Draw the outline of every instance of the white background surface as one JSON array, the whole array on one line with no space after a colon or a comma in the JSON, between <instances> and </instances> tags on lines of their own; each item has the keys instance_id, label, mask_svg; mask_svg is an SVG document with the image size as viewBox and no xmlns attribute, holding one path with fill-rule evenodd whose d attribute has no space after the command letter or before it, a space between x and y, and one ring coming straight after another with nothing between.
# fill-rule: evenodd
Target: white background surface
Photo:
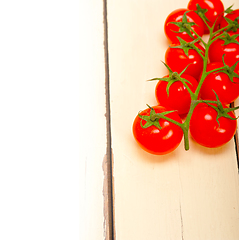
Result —
<instances>
[{"instance_id":1,"label":"white background surface","mask_svg":"<svg viewBox=\"0 0 239 240\"><path fill-rule=\"evenodd\" d=\"M82 213L85 205L85 159L80 159L86 152L80 153L84 148L79 148L82 144L80 120L84 115L84 111L90 100L89 93L90 89L83 91L79 79L88 73L83 63L90 60L85 44L91 37L89 32L85 34L78 29L86 30L85 23L91 18L85 10L87 3L77 0L67 0L62 1L52 0L31 1L27 0L19 1L11 0L9 1L1 1L0 8L0 161L0 240L19 239L31 240L66 239L83 239L84 233L84 217ZM93 2L87 1L89 5Z\"/></svg>"},{"instance_id":2,"label":"white background surface","mask_svg":"<svg viewBox=\"0 0 239 240\"><path fill-rule=\"evenodd\" d=\"M102 13L99 9L103 10L102 1L94 0L45 0L37 1L21 0L1 1L0 8L0 240L22 239L27 240L71 240L86 239L103 240L103 179L102 164L105 151L105 141L100 141L100 149L98 139L105 139L104 104L104 86L99 84L104 82L104 71L102 42L103 38ZM182 182L187 183L187 173L191 173L183 159L178 165L182 171ZM98 119L99 128L94 123L90 116L95 108ZM171 175L175 175L171 168L167 168ZM178 220L178 230L180 236L181 226ZM93 161L96 155L100 156L97 162ZM177 164L173 170L178 173ZM213 162L210 169L215 170ZM174 7L174 1L169 1L173 4L169 7ZM184 185L183 189L187 189L188 185ZM204 184L200 189L204 192ZM132 234L134 228L130 225ZM101 76L98 82L97 76Z\"/></svg>"}]
</instances>

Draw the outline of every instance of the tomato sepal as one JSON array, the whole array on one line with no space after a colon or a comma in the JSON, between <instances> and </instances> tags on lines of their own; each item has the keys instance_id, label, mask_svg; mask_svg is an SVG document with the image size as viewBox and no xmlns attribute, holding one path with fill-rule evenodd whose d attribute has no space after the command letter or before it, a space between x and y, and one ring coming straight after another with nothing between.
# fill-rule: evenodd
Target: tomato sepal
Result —
<instances>
[{"instance_id":1,"label":"tomato sepal","mask_svg":"<svg viewBox=\"0 0 239 240\"><path fill-rule=\"evenodd\" d=\"M214 69L216 70L215 73L220 72L227 74L231 82L234 83L238 84L238 83L233 81L233 79L234 77L239 78L239 75L234 71L236 67L239 62L238 60L234 65L230 67L226 64L224 59L225 55L225 53L222 57L222 60L224 65L224 69Z\"/></svg>"},{"instance_id":2,"label":"tomato sepal","mask_svg":"<svg viewBox=\"0 0 239 240\"><path fill-rule=\"evenodd\" d=\"M169 66L165 63L162 61L161 61L165 66L168 69L169 73L169 77L159 78L154 78L147 80L149 81L153 81L158 80L168 82L166 89L167 94L169 97L169 91L170 87L174 82L179 81L183 83L183 84L186 88L191 96L193 96L194 93L191 90L186 83L192 85L192 83L186 79L182 78L181 77L183 73L184 73L191 63L186 66L180 73L176 72L173 72Z\"/></svg>"},{"instance_id":3,"label":"tomato sepal","mask_svg":"<svg viewBox=\"0 0 239 240\"><path fill-rule=\"evenodd\" d=\"M202 58L204 57L202 53L202 50L197 48L195 45L195 43L201 40L201 38L198 38L190 42L188 42L179 37L176 38L178 39L180 44L175 46L168 46L171 48L175 48L182 49L186 56L190 55L189 54L189 50L191 49L195 50L199 53Z\"/></svg>"},{"instance_id":4,"label":"tomato sepal","mask_svg":"<svg viewBox=\"0 0 239 240\"><path fill-rule=\"evenodd\" d=\"M209 9L201 8L202 7L198 4L196 4L197 11L196 9L195 11L202 19L202 20L210 22L210 21L205 15L205 14L208 10Z\"/></svg>"},{"instance_id":5,"label":"tomato sepal","mask_svg":"<svg viewBox=\"0 0 239 240\"><path fill-rule=\"evenodd\" d=\"M147 122L143 125L141 120L140 124L141 126L141 127L145 129L149 127L154 126L161 130L162 128L159 123L159 119L162 118L164 118L165 120L169 120L173 122L171 123L175 123L176 122L176 126L177 125L181 127L180 123L177 122L171 119L166 117L168 119L165 119L165 116L165 115L176 111L176 110L167 111L160 113L156 113L154 109L150 106L147 104L146 104L150 109L150 114L149 116L143 115L142 116L139 112L138 114L139 118Z\"/></svg>"},{"instance_id":6,"label":"tomato sepal","mask_svg":"<svg viewBox=\"0 0 239 240\"><path fill-rule=\"evenodd\" d=\"M234 11L232 8L234 4L233 4L225 10L224 13L230 13Z\"/></svg>"},{"instance_id":7,"label":"tomato sepal","mask_svg":"<svg viewBox=\"0 0 239 240\"><path fill-rule=\"evenodd\" d=\"M205 75L206 76L212 73L217 73L221 72L227 74L231 82L238 84L238 83L233 81L233 79L234 77L239 78L239 75L234 71L237 66L237 65L239 62L238 60L234 65L233 65L230 67L226 64L224 60L225 54L222 57L222 61L224 65L223 67L212 69L214 70L208 71L206 72Z\"/></svg>"},{"instance_id":8,"label":"tomato sepal","mask_svg":"<svg viewBox=\"0 0 239 240\"><path fill-rule=\"evenodd\" d=\"M227 28L226 26L226 31L228 31L237 32L237 31L239 28L239 22L238 24L239 17L238 17L233 20L230 19L226 17L224 17L226 21L228 24Z\"/></svg>"},{"instance_id":9,"label":"tomato sepal","mask_svg":"<svg viewBox=\"0 0 239 240\"><path fill-rule=\"evenodd\" d=\"M216 97L217 101L213 101L216 103L216 107L215 105L210 103L210 101L204 100L201 101L205 103L214 109L217 113L216 121L218 122L219 128L220 126L219 119L220 117L224 117L232 120L237 120L238 118L239 117L235 118L231 117L228 113L236 110L239 109L239 106L231 108L225 107L223 107L222 103L220 101L218 96L214 90L213 91Z\"/></svg>"},{"instance_id":10,"label":"tomato sepal","mask_svg":"<svg viewBox=\"0 0 239 240\"><path fill-rule=\"evenodd\" d=\"M170 24L173 24L179 27L179 30L178 31L174 31L172 32L179 33L186 32L193 40L194 38L194 37L191 32L192 29L191 26L197 25L197 24L193 22L189 22L188 23L186 14L191 11L187 11L183 14L182 21L183 22L170 22Z\"/></svg>"},{"instance_id":11,"label":"tomato sepal","mask_svg":"<svg viewBox=\"0 0 239 240\"><path fill-rule=\"evenodd\" d=\"M227 45L231 43L234 43L239 45L239 43L236 39L239 35L239 34L229 35L228 32L225 32L218 37L218 38L224 41L224 44L222 45Z\"/></svg>"}]
</instances>

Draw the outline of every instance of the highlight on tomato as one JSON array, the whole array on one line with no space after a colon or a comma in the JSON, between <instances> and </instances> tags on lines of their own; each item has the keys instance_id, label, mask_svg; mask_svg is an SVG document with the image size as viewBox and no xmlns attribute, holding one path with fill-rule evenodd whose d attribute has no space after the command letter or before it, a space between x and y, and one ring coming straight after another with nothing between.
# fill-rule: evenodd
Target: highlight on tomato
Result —
<instances>
[{"instance_id":1,"label":"highlight on tomato","mask_svg":"<svg viewBox=\"0 0 239 240\"><path fill-rule=\"evenodd\" d=\"M164 119L160 118L160 113L167 117L177 122L178 123L182 123L181 119L177 113L173 111L167 111L166 107L158 106L153 106L155 107L150 107L140 112L136 117L133 124L133 134L140 147L146 151L152 154L159 155L167 154L171 152L177 148L181 141L183 137L183 132L181 128L175 124Z\"/></svg>"},{"instance_id":2,"label":"highlight on tomato","mask_svg":"<svg viewBox=\"0 0 239 240\"><path fill-rule=\"evenodd\" d=\"M192 76L196 79L198 80L203 69L203 59L197 51L196 49L200 50L203 57L205 54L205 50L200 44L191 42L192 43L187 43L181 39L179 37L179 40L181 44L171 44L171 46L166 50L165 55L165 62L172 70L173 71L178 72L182 72L187 66L187 68L184 73Z\"/></svg>"},{"instance_id":3,"label":"highlight on tomato","mask_svg":"<svg viewBox=\"0 0 239 240\"><path fill-rule=\"evenodd\" d=\"M234 35L230 33L225 32L222 34L219 35L221 36L215 36L218 37L213 39L217 39L212 42L212 43L209 48L208 54L210 62L223 62L223 57L226 64L231 67L232 66L239 61L239 34Z\"/></svg>"},{"instance_id":4,"label":"highlight on tomato","mask_svg":"<svg viewBox=\"0 0 239 240\"><path fill-rule=\"evenodd\" d=\"M220 108L214 105L210 105L206 103L199 103L195 108L192 115L190 122L190 133L193 139L199 144L206 147L211 148L215 148L220 147L229 142L233 137L236 131L237 127L237 122L234 113L228 108L224 106L220 106Z\"/></svg>"},{"instance_id":5,"label":"highlight on tomato","mask_svg":"<svg viewBox=\"0 0 239 240\"><path fill-rule=\"evenodd\" d=\"M197 35L192 31L191 31L190 27L200 36L202 36L204 32L204 24L202 19L193 11L191 11L187 9L177 9L170 13L166 19L164 25L164 30L165 34L169 41L170 42L175 43L179 43L179 41L177 37L179 37L188 42L189 42L197 38Z\"/></svg>"},{"instance_id":6,"label":"highlight on tomato","mask_svg":"<svg viewBox=\"0 0 239 240\"><path fill-rule=\"evenodd\" d=\"M212 62L214 63L209 63L207 66L207 72L220 68L224 68L224 70L217 71L209 73L205 78L200 91L200 97L205 100L217 100L216 97L215 92L222 103L227 104L231 103L237 99L239 95L239 75L236 74L233 69L226 66L221 62Z\"/></svg>"},{"instance_id":7,"label":"highlight on tomato","mask_svg":"<svg viewBox=\"0 0 239 240\"><path fill-rule=\"evenodd\" d=\"M179 115L185 114L188 113L191 103L191 97L189 92L182 82L178 80L172 76L166 75L168 76L162 77L168 81L164 81L160 80L159 81L156 86L155 90L155 94L157 101L159 105L167 107L169 109L176 110ZM186 84L193 93L194 93L198 85L198 83L196 79L191 76L186 74L182 74L180 77L184 79Z\"/></svg>"}]
</instances>

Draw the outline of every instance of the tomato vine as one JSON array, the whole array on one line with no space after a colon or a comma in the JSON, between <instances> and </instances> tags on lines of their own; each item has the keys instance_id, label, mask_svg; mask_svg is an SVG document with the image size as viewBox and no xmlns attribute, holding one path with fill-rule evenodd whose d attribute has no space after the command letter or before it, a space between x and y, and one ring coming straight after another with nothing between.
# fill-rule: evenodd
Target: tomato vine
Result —
<instances>
[{"instance_id":1,"label":"tomato vine","mask_svg":"<svg viewBox=\"0 0 239 240\"><path fill-rule=\"evenodd\" d=\"M190 49L194 49L203 61L202 71L196 88L193 92L191 88L192 83L184 77L187 70L191 63L186 66L181 72L174 72L166 63L162 62L169 71L169 75L162 78L153 78L148 81L155 81L155 80L167 82L166 92L169 97L172 86L176 82L180 82L184 87L190 96L190 106L187 115L183 122L172 119L167 115L173 112L177 112L177 109L173 110L155 113L154 108L148 105L149 109L149 116L144 116L139 113L137 117L141 119L140 126L145 129L153 126L161 131L162 127L159 123L159 119L163 119L178 126L183 131L184 141L184 146L185 150L189 150L189 135L191 120L194 113L198 109L197 106L204 104L214 111L216 111L216 116L215 120L218 128L220 128L222 118L228 119L236 122L236 117L231 113L239 108L239 106L231 108L221 101L216 91L210 89L214 94L214 99L201 99L200 96L203 84L207 81L208 76L215 74L222 73L228 76L228 77L233 84L239 84L239 70L237 74L234 69L238 66L239 69L239 60L235 62L232 66L228 66L225 62L223 54L221 61L223 66L208 70L207 70L210 46L219 39L226 39L224 44L228 44L232 42L239 44L236 39L239 35L232 36L229 32L238 28L239 17L235 18L235 20L227 20L227 25L220 28L216 29L216 24L219 25L217 18L212 25L205 15L207 13L207 9L203 9L197 3L196 5L198 14L201 18L209 33L209 37L206 42L202 37L194 28L195 23L187 21L187 15L189 11L184 11L181 22L169 22L170 25L174 25L178 27L178 33L186 32L192 39L191 41L185 40L179 36L176 36L177 40L176 45L172 44L171 48L183 49L182 50L187 57ZM231 6L224 12L229 13L233 11ZM203 46L204 50L203 52L198 46L199 43ZM233 81L238 78L238 82ZM212 143L211 147L215 147ZM235 131L233 128L231 132ZM142 123L144 120L144 126ZM137 139L135 140L139 141L141 140ZM239 90L238 95L239 97Z\"/></svg>"}]
</instances>

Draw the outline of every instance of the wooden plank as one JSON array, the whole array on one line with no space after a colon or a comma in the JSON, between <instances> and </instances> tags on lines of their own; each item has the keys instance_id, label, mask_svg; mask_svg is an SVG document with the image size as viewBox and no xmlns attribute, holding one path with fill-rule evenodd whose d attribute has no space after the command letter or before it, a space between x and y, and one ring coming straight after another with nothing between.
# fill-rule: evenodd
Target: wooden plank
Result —
<instances>
[{"instance_id":1,"label":"wooden plank","mask_svg":"<svg viewBox=\"0 0 239 240\"><path fill-rule=\"evenodd\" d=\"M103 11L103 2L95 0L82 1L74 0L63 1L51 0L34 1L24 0L1 2L0 16L1 20L0 89L1 108L0 129L0 193L0 239L23 239L27 240L38 239L50 240L55 239L86 240L97 239L101 240L105 239L106 223L104 209L104 198L103 189L105 174L103 170L103 164L106 153L106 116L104 38Z\"/></svg>"},{"instance_id":2,"label":"wooden plank","mask_svg":"<svg viewBox=\"0 0 239 240\"><path fill-rule=\"evenodd\" d=\"M85 168L84 172L85 176L85 197L80 214L84 213L84 217L83 228L84 234L81 239L91 240L92 239L107 240L109 236L109 211L108 207L110 203L108 193L109 191L108 186L109 172L108 174L109 164L109 156L106 155L107 151L107 136L106 101L106 80L105 67L104 22L103 1L90 0L82 2L81 36L82 40L80 41L81 47L80 53L81 57L80 90L81 113L82 113L80 124L81 126L81 146L80 150L81 156L81 161L85 161Z\"/></svg>"},{"instance_id":3,"label":"wooden plank","mask_svg":"<svg viewBox=\"0 0 239 240\"><path fill-rule=\"evenodd\" d=\"M118 1L108 0L109 61L110 77L111 121L112 143L114 166L113 171L114 175L115 211L115 235L117 240L148 239L152 240L161 239L182 239L186 240L213 239L222 240L226 239L235 240L239 238L239 204L238 199L239 195L237 163L234 140L230 141L227 145L218 149L206 149L199 146L190 139L190 150L185 152L182 143L176 151L166 156L153 156L141 150L133 138L131 129L133 121L139 110L146 109L146 102L152 106L156 104L154 89L156 82L146 82L147 79L165 76L166 70L160 61L164 60L164 56L168 43L164 35L163 28L164 20L171 11L177 8L186 7L188 1L164 0L134 1L122 0ZM223 1L226 8L233 4L230 0ZM237 8L239 3L234 3Z\"/></svg>"}]
</instances>

